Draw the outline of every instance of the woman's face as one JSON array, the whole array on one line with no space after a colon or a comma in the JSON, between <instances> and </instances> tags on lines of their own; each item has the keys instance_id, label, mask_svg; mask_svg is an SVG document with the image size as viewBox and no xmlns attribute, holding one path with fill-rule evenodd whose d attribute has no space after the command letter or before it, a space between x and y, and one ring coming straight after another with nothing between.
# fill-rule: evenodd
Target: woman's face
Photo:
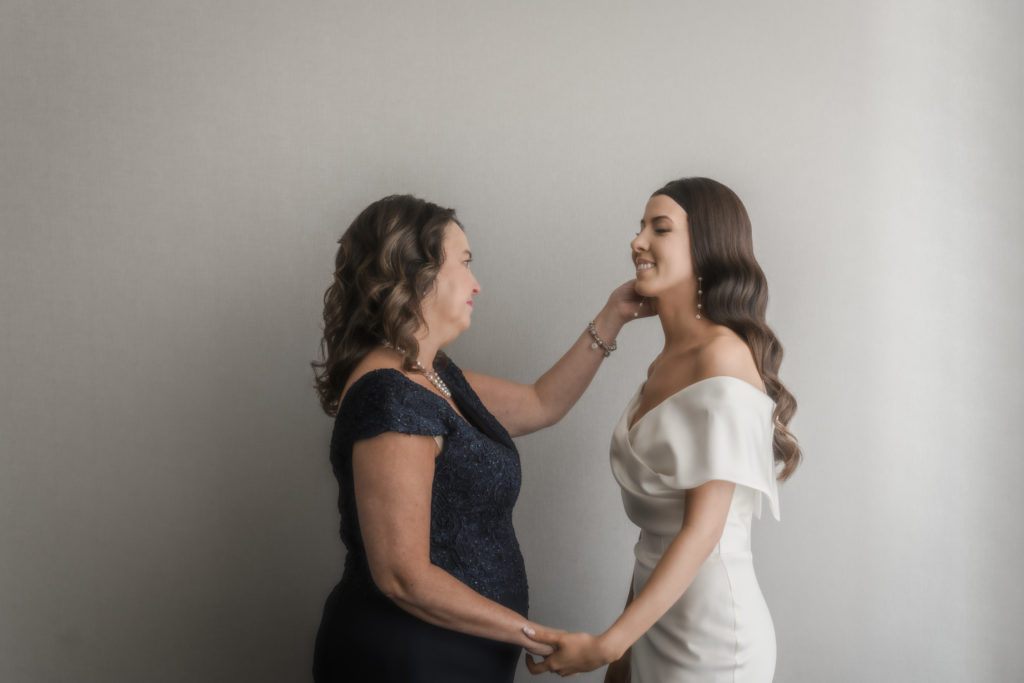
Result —
<instances>
[{"instance_id":1,"label":"woman's face","mask_svg":"<svg viewBox=\"0 0 1024 683\"><path fill-rule=\"evenodd\" d=\"M678 289L682 293L691 290L696 280L690 246L689 227L686 213L674 200L664 195L655 195L648 201L638 234L631 242L632 259L636 267L636 278L635 291L642 296L653 298L662 297Z\"/></svg>"},{"instance_id":2,"label":"woman's face","mask_svg":"<svg viewBox=\"0 0 1024 683\"><path fill-rule=\"evenodd\" d=\"M446 227L442 244L445 259L435 279L433 288L422 301L421 309L431 335L439 334L443 344L454 339L469 327L473 305L473 297L480 292L480 286L470 269L472 256L466 235L457 224L453 222Z\"/></svg>"}]
</instances>

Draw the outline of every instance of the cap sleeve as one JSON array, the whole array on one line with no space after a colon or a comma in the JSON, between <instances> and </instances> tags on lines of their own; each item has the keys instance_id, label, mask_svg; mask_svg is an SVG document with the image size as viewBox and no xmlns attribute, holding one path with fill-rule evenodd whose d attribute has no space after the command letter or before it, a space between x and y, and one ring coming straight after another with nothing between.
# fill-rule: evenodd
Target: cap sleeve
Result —
<instances>
[{"instance_id":1,"label":"cap sleeve","mask_svg":"<svg viewBox=\"0 0 1024 683\"><path fill-rule=\"evenodd\" d=\"M759 494L755 512L760 517L762 501L766 498L773 517L779 520L778 489L774 470L773 439L773 402L765 394L741 380L727 376L704 381L693 391L685 391L667 399L649 421L643 421L631 439L634 455L642 457L644 468L657 481L649 481L650 486L677 490L694 488L712 480L722 480L748 487Z\"/></svg>"},{"instance_id":2,"label":"cap sleeve","mask_svg":"<svg viewBox=\"0 0 1024 683\"><path fill-rule=\"evenodd\" d=\"M352 442L377 436L386 432L443 437L449 434L450 427L449 410L445 400L413 382L396 370L381 369L372 371L361 377L350 387L340 406L334 440Z\"/></svg>"}]
</instances>

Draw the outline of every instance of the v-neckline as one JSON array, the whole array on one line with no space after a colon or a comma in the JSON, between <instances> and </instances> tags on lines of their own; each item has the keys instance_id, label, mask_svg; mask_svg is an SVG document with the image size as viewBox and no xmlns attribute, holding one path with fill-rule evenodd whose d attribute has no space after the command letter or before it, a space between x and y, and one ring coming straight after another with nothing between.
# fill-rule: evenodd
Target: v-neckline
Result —
<instances>
[{"instance_id":1,"label":"v-neckline","mask_svg":"<svg viewBox=\"0 0 1024 683\"><path fill-rule=\"evenodd\" d=\"M368 376L375 373L388 372L397 374L406 382L414 386L444 404L446 408L457 420L470 429L490 440L508 446L500 433L490 429L481 416L465 398L458 395L456 391L452 391L452 402L456 404L455 407L443 397L427 388L417 383L400 371L393 368L377 368L369 371L356 380L346 393L346 397L354 386Z\"/></svg>"},{"instance_id":2,"label":"v-neckline","mask_svg":"<svg viewBox=\"0 0 1024 683\"><path fill-rule=\"evenodd\" d=\"M453 414L468 426L478 431L483 431L469 419L465 413L470 412L465 409L464 402L460 401L455 391L452 392L451 403L442 396L413 380L404 373L394 368L377 368L368 372L361 377L357 382L362 380L366 376L372 373L385 371L394 373L398 375L407 382L433 397L444 404Z\"/></svg>"},{"instance_id":3,"label":"v-neckline","mask_svg":"<svg viewBox=\"0 0 1024 683\"><path fill-rule=\"evenodd\" d=\"M724 379L733 380L740 383L769 401L774 405L774 401L765 392L743 379L727 375L718 375L698 380L685 386L669 395L650 408L637 418L636 410L639 406L639 401L647 381L645 380L635 395L631 403L633 409L631 416L627 410L627 433L631 433L647 416L674 398L695 387L711 380Z\"/></svg>"}]
</instances>

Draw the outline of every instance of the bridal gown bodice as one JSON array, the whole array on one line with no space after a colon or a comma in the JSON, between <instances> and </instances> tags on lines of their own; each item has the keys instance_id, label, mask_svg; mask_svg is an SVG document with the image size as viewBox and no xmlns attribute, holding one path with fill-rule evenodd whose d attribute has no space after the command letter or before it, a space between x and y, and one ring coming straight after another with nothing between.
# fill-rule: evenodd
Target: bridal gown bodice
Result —
<instances>
[{"instance_id":1,"label":"bridal gown bodice","mask_svg":"<svg viewBox=\"0 0 1024 683\"><path fill-rule=\"evenodd\" d=\"M635 548L634 593L639 594L662 555L683 526L686 491L712 480L730 481L736 484L722 537L681 598L632 647L632 683L671 683L694 682L765 683L772 680L775 664L775 637L772 621L754 573L750 548L751 521L766 505L774 517L779 519L778 496L772 444L774 402L756 387L738 378L722 376L702 380L673 394L630 425L640 400L640 391L631 399L614 431L611 446L611 469L621 488L626 514L642 531Z\"/></svg>"}]
</instances>

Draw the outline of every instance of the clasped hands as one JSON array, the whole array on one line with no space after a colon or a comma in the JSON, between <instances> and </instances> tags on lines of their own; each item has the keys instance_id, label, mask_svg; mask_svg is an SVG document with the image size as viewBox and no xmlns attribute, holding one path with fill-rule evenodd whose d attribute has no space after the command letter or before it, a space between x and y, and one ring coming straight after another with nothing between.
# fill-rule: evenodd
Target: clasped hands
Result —
<instances>
[{"instance_id":1,"label":"clasped hands","mask_svg":"<svg viewBox=\"0 0 1024 683\"><path fill-rule=\"evenodd\" d=\"M525 634L532 640L553 647L555 652L543 657L540 661L535 661L529 652L525 656L527 666L532 675L550 671L564 677L596 669L619 659L622 655L608 641L605 635L596 636L586 633L569 633L563 630L540 627L533 628L528 626L523 629Z\"/></svg>"}]
</instances>

